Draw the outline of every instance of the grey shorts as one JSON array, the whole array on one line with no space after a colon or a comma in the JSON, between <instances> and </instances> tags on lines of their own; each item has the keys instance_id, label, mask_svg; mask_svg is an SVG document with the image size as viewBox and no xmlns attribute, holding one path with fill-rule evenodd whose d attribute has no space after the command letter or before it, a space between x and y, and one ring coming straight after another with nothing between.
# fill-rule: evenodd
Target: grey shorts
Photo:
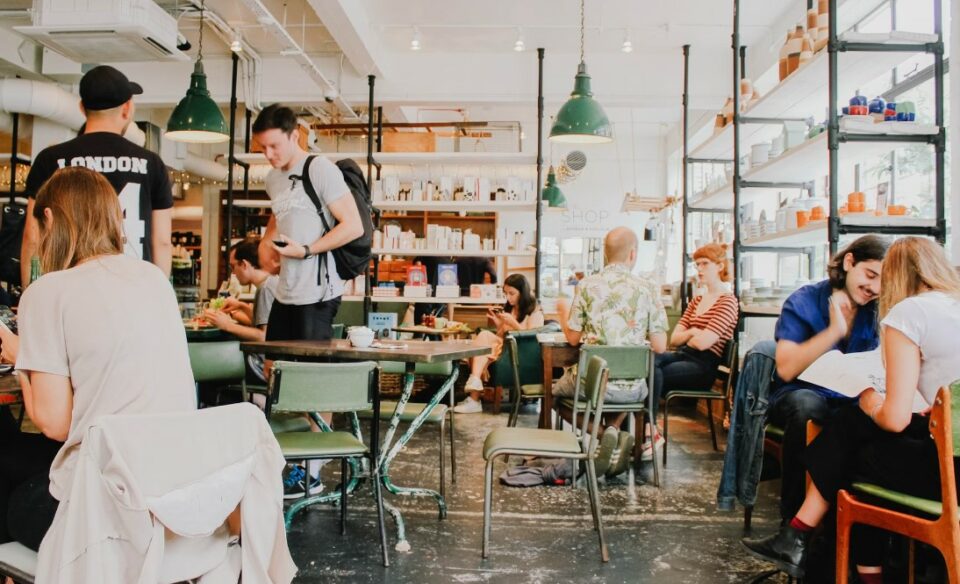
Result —
<instances>
[{"instance_id":1,"label":"grey shorts","mask_svg":"<svg viewBox=\"0 0 960 584\"><path fill-rule=\"evenodd\" d=\"M604 402L614 404L636 403L646 399L648 392L646 379L639 379L635 380L616 380L608 383L607 392ZM563 376L552 385L552 392L554 396L559 397L574 398L577 381L576 369L573 367L565 369Z\"/></svg>"}]
</instances>

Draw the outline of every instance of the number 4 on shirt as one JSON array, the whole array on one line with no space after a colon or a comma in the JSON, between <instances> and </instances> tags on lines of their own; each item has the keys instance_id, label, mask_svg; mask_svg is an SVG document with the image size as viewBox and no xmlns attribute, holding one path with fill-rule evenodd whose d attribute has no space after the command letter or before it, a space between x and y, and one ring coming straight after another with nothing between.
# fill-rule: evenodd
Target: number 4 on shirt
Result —
<instances>
[{"instance_id":1,"label":"number 4 on shirt","mask_svg":"<svg viewBox=\"0 0 960 584\"><path fill-rule=\"evenodd\" d=\"M141 185L137 183L127 183L119 194L119 199L124 217L123 224L126 241L126 254L142 258L142 248L145 236L145 221L141 220L140 205L140 193Z\"/></svg>"}]
</instances>

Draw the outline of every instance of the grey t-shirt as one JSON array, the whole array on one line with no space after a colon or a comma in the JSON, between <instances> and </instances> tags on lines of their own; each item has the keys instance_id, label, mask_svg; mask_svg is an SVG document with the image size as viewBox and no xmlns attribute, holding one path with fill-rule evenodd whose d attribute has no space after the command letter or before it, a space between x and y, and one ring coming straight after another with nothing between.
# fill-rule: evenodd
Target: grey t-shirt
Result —
<instances>
[{"instance_id":1,"label":"grey t-shirt","mask_svg":"<svg viewBox=\"0 0 960 584\"><path fill-rule=\"evenodd\" d=\"M272 169L266 177L266 188L276 220L279 233L302 245L312 243L321 237L325 231L314 205L303 188L302 177L304 158L289 170ZM320 262L318 257L312 257L306 260L281 257L279 279L276 291L276 300L287 305L305 305L340 297L343 292L343 283L336 271L332 253L327 252L325 261ZM325 158L318 155L312 162L310 168L311 181L321 201L327 223L333 228L334 220L328 206L344 196L351 196L339 168Z\"/></svg>"},{"instance_id":2,"label":"grey t-shirt","mask_svg":"<svg viewBox=\"0 0 960 584\"><path fill-rule=\"evenodd\" d=\"M257 328L268 324L270 312L276 296L276 292L279 282L279 277L275 275L270 275L257 289L254 302L254 320L253 325Z\"/></svg>"}]
</instances>

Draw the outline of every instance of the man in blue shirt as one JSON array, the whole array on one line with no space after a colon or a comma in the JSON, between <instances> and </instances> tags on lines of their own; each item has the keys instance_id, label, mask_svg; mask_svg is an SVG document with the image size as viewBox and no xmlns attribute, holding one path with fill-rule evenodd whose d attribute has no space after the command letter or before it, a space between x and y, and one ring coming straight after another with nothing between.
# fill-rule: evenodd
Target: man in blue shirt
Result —
<instances>
[{"instance_id":1,"label":"man in blue shirt","mask_svg":"<svg viewBox=\"0 0 960 584\"><path fill-rule=\"evenodd\" d=\"M806 470L802 458L806 443L806 427L808 419L823 424L838 408L852 400L826 388L801 381L796 378L821 355L835 349L848 353L871 351L879 345L875 302L879 295L882 264L889 242L875 235L865 235L854 241L833 258L828 267L828 279L799 289L786 300L776 326L776 369L779 385L771 394L768 421L784 430L782 453L781 516L787 520L795 515L804 499Z\"/></svg>"}]
</instances>

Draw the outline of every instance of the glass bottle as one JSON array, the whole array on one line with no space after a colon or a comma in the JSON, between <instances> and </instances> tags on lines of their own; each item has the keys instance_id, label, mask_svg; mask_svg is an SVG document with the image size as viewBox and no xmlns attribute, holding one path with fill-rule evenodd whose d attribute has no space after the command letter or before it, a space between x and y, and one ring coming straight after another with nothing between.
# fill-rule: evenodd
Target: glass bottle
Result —
<instances>
[{"instance_id":1,"label":"glass bottle","mask_svg":"<svg viewBox=\"0 0 960 584\"><path fill-rule=\"evenodd\" d=\"M36 280L42 275L40 261L38 256L33 256L31 259L29 280L28 284L32 283Z\"/></svg>"}]
</instances>

